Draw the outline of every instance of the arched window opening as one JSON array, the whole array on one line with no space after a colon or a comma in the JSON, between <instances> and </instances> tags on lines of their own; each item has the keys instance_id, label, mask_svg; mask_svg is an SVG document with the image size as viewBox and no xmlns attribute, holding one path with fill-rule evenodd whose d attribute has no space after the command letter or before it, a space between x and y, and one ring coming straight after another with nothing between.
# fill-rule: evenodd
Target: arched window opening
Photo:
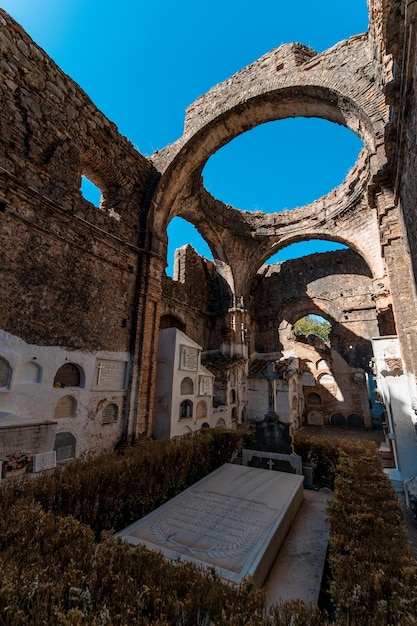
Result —
<instances>
[{"instance_id":1,"label":"arched window opening","mask_svg":"<svg viewBox=\"0 0 417 626\"><path fill-rule=\"evenodd\" d=\"M298 117L266 123L238 136L215 153L207 162L203 170L204 185L211 194L225 203L242 210L272 213L294 208L308 204L326 194L343 182L347 173L355 163L364 144L350 129L323 119ZM300 170L303 174L303 185L299 184Z\"/></svg>"},{"instance_id":2,"label":"arched window opening","mask_svg":"<svg viewBox=\"0 0 417 626\"><path fill-rule=\"evenodd\" d=\"M321 316L312 314L299 318L293 326L294 334L299 337L304 337L308 339L311 336L320 338L326 345L330 345L329 338L332 327L330 323L326 319ZM314 342L309 341L310 344L315 346Z\"/></svg>"},{"instance_id":3,"label":"arched window opening","mask_svg":"<svg viewBox=\"0 0 417 626\"><path fill-rule=\"evenodd\" d=\"M0 388L7 389L11 386L10 385L12 374L12 369L10 364L8 360L0 356Z\"/></svg>"},{"instance_id":4,"label":"arched window opening","mask_svg":"<svg viewBox=\"0 0 417 626\"><path fill-rule=\"evenodd\" d=\"M192 417L193 415L193 404L192 402L188 400L184 400L180 405L180 409L179 418L182 419L187 419Z\"/></svg>"},{"instance_id":5,"label":"arched window opening","mask_svg":"<svg viewBox=\"0 0 417 626\"><path fill-rule=\"evenodd\" d=\"M102 418L102 423L105 424L113 423L117 422L118 418L119 408L116 404L112 403L110 403L104 408Z\"/></svg>"},{"instance_id":6,"label":"arched window opening","mask_svg":"<svg viewBox=\"0 0 417 626\"><path fill-rule=\"evenodd\" d=\"M83 378L81 369L76 365L72 363L67 363L60 367L58 371L56 372L53 384L53 386L57 388L74 387L79 387L83 386Z\"/></svg>"},{"instance_id":7,"label":"arched window opening","mask_svg":"<svg viewBox=\"0 0 417 626\"><path fill-rule=\"evenodd\" d=\"M193 248L200 255L210 260L214 260L209 246L198 231L196 227L183 218L177 216L172 219L169 224L167 229L168 243L167 259L168 265L166 269L167 275L180 282L184 282L185 278L187 254L191 254L193 252L184 248L187 244Z\"/></svg>"},{"instance_id":8,"label":"arched window opening","mask_svg":"<svg viewBox=\"0 0 417 626\"><path fill-rule=\"evenodd\" d=\"M194 384L191 378L187 377L185 377L181 382L180 391L181 395L190 395L194 394Z\"/></svg>"},{"instance_id":9,"label":"arched window opening","mask_svg":"<svg viewBox=\"0 0 417 626\"><path fill-rule=\"evenodd\" d=\"M235 404L236 402L236 391L235 389L231 389L230 400L231 398L231 404Z\"/></svg>"},{"instance_id":10,"label":"arched window opening","mask_svg":"<svg viewBox=\"0 0 417 626\"><path fill-rule=\"evenodd\" d=\"M220 429L224 429L226 428L226 424L224 419L223 418L219 418L216 422L216 423L215 427Z\"/></svg>"},{"instance_id":11,"label":"arched window opening","mask_svg":"<svg viewBox=\"0 0 417 626\"><path fill-rule=\"evenodd\" d=\"M103 194L101 189L91 180L84 173L81 177L81 183L80 190L83 198L92 204L97 208L102 208L103 204Z\"/></svg>"}]
</instances>

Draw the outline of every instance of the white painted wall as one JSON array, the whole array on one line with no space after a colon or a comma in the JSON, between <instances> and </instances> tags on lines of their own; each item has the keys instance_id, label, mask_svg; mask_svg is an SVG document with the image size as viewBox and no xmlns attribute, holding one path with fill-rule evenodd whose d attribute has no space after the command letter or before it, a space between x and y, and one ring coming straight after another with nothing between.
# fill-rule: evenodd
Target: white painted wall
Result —
<instances>
[{"instance_id":1,"label":"white painted wall","mask_svg":"<svg viewBox=\"0 0 417 626\"><path fill-rule=\"evenodd\" d=\"M57 420L56 433L69 432L76 438L76 457L88 452L98 452L111 450L117 442L122 432L122 417L129 371L129 353L101 351L95 353L83 351L70 351L60 347L31 345L4 331L0 331L0 355L8 361L12 368L12 376L8 388L0 388L0 437L3 422L3 430L13 419L15 426L29 419L33 423L52 420L57 402L64 396L71 395L78 405L74 417ZM73 363L83 372L81 387L54 388L53 383L56 372L64 363ZM98 380L98 367L99 363L105 363L108 371L112 363L125 369L125 380L121 385ZM102 424L103 412L109 403L117 404L119 417L115 423Z\"/></svg>"},{"instance_id":2,"label":"white painted wall","mask_svg":"<svg viewBox=\"0 0 417 626\"><path fill-rule=\"evenodd\" d=\"M217 420L222 417L227 428L231 427L230 411L220 411L213 408L213 386L214 376L201 363L201 347L176 327L160 330L157 357L157 366L154 413L153 422L153 436L157 439L165 439L200 430L203 423L207 424L211 427L215 427ZM180 405L185 399L193 403L193 416L188 418L180 418ZM186 377L192 379L194 392L189 394L181 394L181 382ZM197 406L200 401L205 401L207 406L207 417L196 419ZM196 358L194 362L190 359L184 359L183 353L184 349L189 349L189 354L195 354ZM203 389L201 385L202 378L212 381L208 388Z\"/></svg>"}]
</instances>

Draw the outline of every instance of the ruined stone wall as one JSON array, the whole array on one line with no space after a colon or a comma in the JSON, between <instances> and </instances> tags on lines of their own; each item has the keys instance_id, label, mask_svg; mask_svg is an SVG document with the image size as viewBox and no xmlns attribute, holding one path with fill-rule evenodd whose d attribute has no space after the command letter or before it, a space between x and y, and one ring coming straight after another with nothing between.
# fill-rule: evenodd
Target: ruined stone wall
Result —
<instances>
[{"instance_id":1,"label":"ruined stone wall","mask_svg":"<svg viewBox=\"0 0 417 626\"><path fill-rule=\"evenodd\" d=\"M162 284L161 316L168 315L175 317L182 322L184 332L205 350L214 350L219 348L228 329L226 316L229 306L229 295L224 282L217 272L214 263L197 254L191 246L187 245L175 251L174 280L165 275Z\"/></svg>"},{"instance_id":2,"label":"ruined stone wall","mask_svg":"<svg viewBox=\"0 0 417 626\"><path fill-rule=\"evenodd\" d=\"M135 314L136 274L144 240L145 214L143 207L145 190L152 170L151 166L98 110L82 90L60 70L9 16L0 10L1 73L0 78L0 213L2 240L0 263L2 269L0 323L2 328L30 343L87 349L129 350L131 330ZM102 190L101 207L96 207L82 197L80 187L82 173Z\"/></svg>"},{"instance_id":3,"label":"ruined stone wall","mask_svg":"<svg viewBox=\"0 0 417 626\"><path fill-rule=\"evenodd\" d=\"M361 257L351 250L342 250L337 252L317 254L286 262L263 267L258 273L256 286L253 291L251 303L251 312L256 321L255 350L259 352L269 352L287 349L285 339L292 340L292 325L300 318L311 313L324 316L332 325L332 347L341 352L350 365L358 367L366 367L371 355L370 338L379 334L374 298L374 291L370 271Z\"/></svg>"}]
</instances>

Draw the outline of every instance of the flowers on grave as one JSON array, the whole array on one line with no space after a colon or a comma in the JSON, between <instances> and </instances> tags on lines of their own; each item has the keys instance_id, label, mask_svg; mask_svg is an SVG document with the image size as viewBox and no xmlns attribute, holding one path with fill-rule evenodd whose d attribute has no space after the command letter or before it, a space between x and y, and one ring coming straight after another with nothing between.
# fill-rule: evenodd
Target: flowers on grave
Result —
<instances>
[{"instance_id":1,"label":"flowers on grave","mask_svg":"<svg viewBox=\"0 0 417 626\"><path fill-rule=\"evenodd\" d=\"M0 458L2 461L2 477L4 477L10 472L17 470L25 469L25 471L30 471L32 467L33 462L33 458L31 453L13 453L8 455L7 455Z\"/></svg>"}]
</instances>

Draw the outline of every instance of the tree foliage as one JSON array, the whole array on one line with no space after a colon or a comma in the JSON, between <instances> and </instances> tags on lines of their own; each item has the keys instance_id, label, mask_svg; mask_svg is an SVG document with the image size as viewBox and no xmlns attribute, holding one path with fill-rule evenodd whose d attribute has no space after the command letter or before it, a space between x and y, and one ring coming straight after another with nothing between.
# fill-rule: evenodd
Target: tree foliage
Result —
<instances>
[{"instance_id":1,"label":"tree foliage","mask_svg":"<svg viewBox=\"0 0 417 626\"><path fill-rule=\"evenodd\" d=\"M311 334L316 335L322 338L325 342L329 342L329 336L331 329L331 324L326 320L324 318L313 315L309 315L302 318L295 323L293 328L295 335L302 335L307 336Z\"/></svg>"}]
</instances>

